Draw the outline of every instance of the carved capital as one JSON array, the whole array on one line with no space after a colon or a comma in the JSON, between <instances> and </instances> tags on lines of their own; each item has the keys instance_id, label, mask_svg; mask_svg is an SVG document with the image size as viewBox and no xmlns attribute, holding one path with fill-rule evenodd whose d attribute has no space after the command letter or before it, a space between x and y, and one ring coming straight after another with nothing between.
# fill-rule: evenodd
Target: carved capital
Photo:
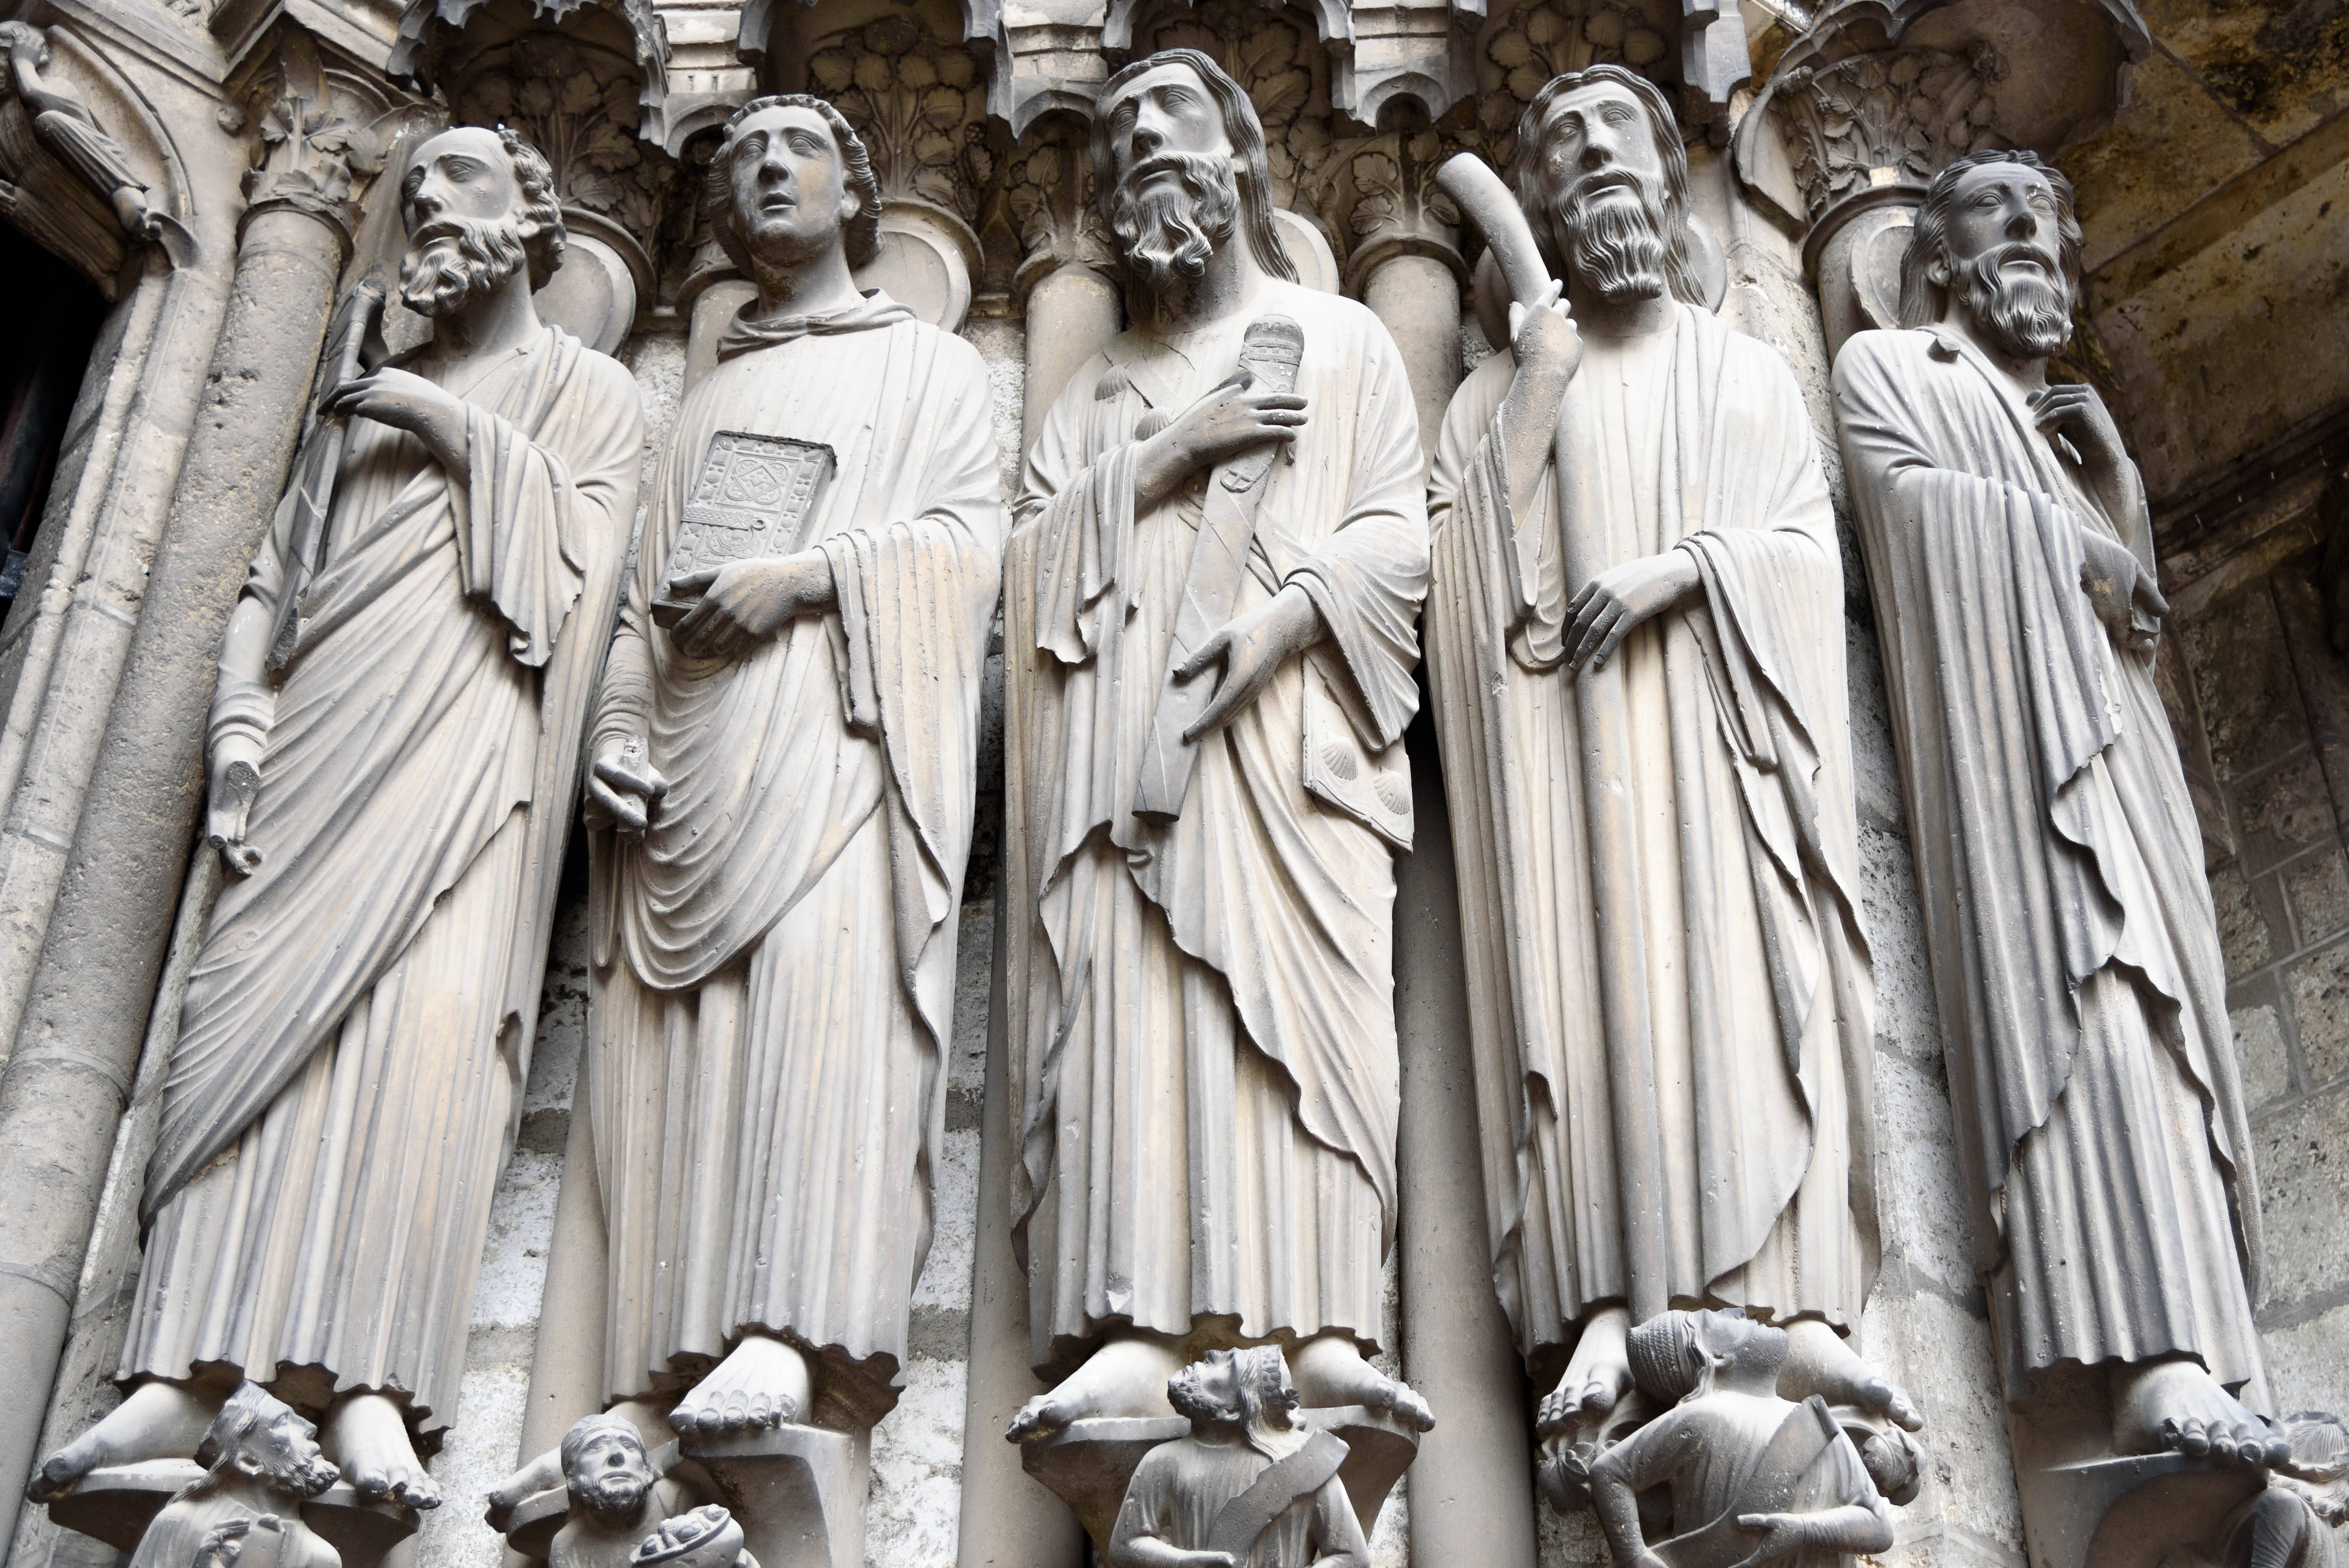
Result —
<instances>
[{"instance_id":1,"label":"carved capital","mask_svg":"<svg viewBox=\"0 0 2349 1568\"><path fill-rule=\"evenodd\" d=\"M1399 254L1423 254L1444 261L1464 282L1469 274L1459 247L1460 211L1435 182L1435 171L1454 149L1432 127L1409 135L1384 135L1364 145L1347 160L1345 172L1352 191L1346 226L1354 242L1347 265L1348 292L1359 294L1363 279L1382 261Z\"/></svg>"},{"instance_id":2,"label":"carved capital","mask_svg":"<svg viewBox=\"0 0 2349 1568\"><path fill-rule=\"evenodd\" d=\"M911 15L892 15L819 39L807 62L810 88L837 107L864 142L885 201L918 202L954 214L966 224L977 222L982 198L996 172L996 154L988 140L986 85L978 61L961 43L937 41Z\"/></svg>"},{"instance_id":3,"label":"carved capital","mask_svg":"<svg viewBox=\"0 0 2349 1568\"><path fill-rule=\"evenodd\" d=\"M388 149L385 120L395 109L386 102L364 98L342 74L325 69L314 42L290 26L283 31L264 66L247 81L243 122L255 130L251 164L243 180L248 204L238 232L261 211L293 210L309 214L334 231L347 257L357 226L359 199L383 167ZM237 129L238 110L223 110L223 123Z\"/></svg>"},{"instance_id":4,"label":"carved capital","mask_svg":"<svg viewBox=\"0 0 2349 1568\"><path fill-rule=\"evenodd\" d=\"M1929 48L1902 48L1858 56L1815 67L1798 67L1781 79L1772 102L1811 222L1816 224L1830 207L1875 186L1925 183L1939 168L1971 150L1995 143L1996 90L2009 72L2004 58L1987 43L1978 43L1961 54Z\"/></svg>"},{"instance_id":5,"label":"carved capital","mask_svg":"<svg viewBox=\"0 0 2349 1568\"><path fill-rule=\"evenodd\" d=\"M1004 212L1019 239L1023 255L1012 280L1013 294L1022 297L1040 280L1071 263L1093 266L1106 273L1113 272L1112 253L1095 199L1090 154L1081 129L1061 117L1050 121L1034 140L1018 150L1009 162L1003 185Z\"/></svg>"}]
</instances>

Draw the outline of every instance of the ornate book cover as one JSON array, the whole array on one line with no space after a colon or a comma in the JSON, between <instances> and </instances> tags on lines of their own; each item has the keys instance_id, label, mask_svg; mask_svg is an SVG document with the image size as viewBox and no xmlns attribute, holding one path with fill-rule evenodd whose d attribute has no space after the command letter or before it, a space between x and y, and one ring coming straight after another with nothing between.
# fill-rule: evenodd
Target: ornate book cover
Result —
<instances>
[{"instance_id":1,"label":"ornate book cover","mask_svg":"<svg viewBox=\"0 0 2349 1568\"><path fill-rule=\"evenodd\" d=\"M684 510L682 528L663 573L662 588L651 605L656 623L671 626L696 603L694 596L675 597L668 584L683 575L743 560L789 555L806 546L805 533L818 497L836 461L828 445L784 438L723 430L713 436L702 469Z\"/></svg>"}]
</instances>

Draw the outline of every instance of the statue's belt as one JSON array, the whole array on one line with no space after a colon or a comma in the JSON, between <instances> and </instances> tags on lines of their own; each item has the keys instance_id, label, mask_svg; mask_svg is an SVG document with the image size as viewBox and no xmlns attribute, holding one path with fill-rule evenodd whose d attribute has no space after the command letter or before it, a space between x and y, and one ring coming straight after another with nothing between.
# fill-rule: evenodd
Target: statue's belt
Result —
<instances>
[{"instance_id":1,"label":"statue's belt","mask_svg":"<svg viewBox=\"0 0 2349 1568\"><path fill-rule=\"evenodd\" d=\"M1707 1524L1654 1546L1653 1553L1669 1568L1730 1568L1750 1555L1758 1538L1736 1526L1741 1515L1787 1512L1802 1478L1841 1433L1823 1398L1814 1394L1785 1419L1730 1506Z\"/></svg>"},{"instance_id":2,"label":"statue's belt","mask_svg":"<svg viewBox=\"0 0 2349 1568\"><path fill-rule=\"evenodd\" d=\"M1263 1532L1295 1502L1318 1491L1336 1474L1350 1451L1348 1444L1330 1432L1316 1430L1301 1448L1268 1466L1246 1491L1230 1500L1217 1514L1206 1550L1228 1553L1236 1563L1245 1563Z\"/></svg>"}]
</instances>

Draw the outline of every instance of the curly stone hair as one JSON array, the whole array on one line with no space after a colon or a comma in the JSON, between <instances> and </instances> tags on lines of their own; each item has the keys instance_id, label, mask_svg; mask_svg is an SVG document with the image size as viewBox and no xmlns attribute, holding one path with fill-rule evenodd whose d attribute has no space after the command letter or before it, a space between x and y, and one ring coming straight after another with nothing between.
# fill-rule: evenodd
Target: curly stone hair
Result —
<instances>
[{"instance_id":1,"label":"curly stone hair","mask_svg":"<svg viewBox=\"0 0 2349 1568\"><path fill-rule=\"evenodd\" d=\"M533 292L543 287L562 264L568 239L553 168L541 151L513 130L502 125L498 129L499 139L509 159L523 202L524 242L528 263L530 285Z\"/></svg>"},{"instance_id":2,"label":"curly stone hair","mask_svg":"<svg viewBox=\"0 0 2349 1568\"><path fill-rule=\"evenodd\" d=\"M750 117L770 109L796 108L813 111L824 119L842 155L844 186L859 197L858 209L843 228L845 257L852 268L865 265L879 253L883 201L867 150L855 130L832 103L809 94L767 95L746 103L729 119L705 178L701 200L703 216L726 255L747 274L751 271L751 258L734 216L729 158L736 143L740 127Z\"/></svg>"}]
</instances>

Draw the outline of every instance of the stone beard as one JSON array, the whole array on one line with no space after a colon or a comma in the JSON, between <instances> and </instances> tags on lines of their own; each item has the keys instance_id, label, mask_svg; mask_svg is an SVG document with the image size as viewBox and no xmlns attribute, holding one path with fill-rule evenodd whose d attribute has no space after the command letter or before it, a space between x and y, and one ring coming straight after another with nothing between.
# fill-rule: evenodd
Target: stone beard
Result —
<instances>
[{"instance_id":1,"label":"stone beard","mask_svg":"<svg viewBox=\"0 0 2349 1568\"><path fill-rule=\"evenodd\" d=\"M986 369L977 351L878 293L832 316L736 323L711 373L687 393L654 481L640 553L611 657L597 738L639 737L669 789L640 840L598 830L592 839L596 939L588 1081L610 1258L606 1399L661 1401L695 1384L751 1331L805 1348L814 1404L782 1419L869 1427L896 1403L914 1290L932 1233L931 1182L940 1157L961 885L974 824L981 673L999 585L1003 519ZM707 452L720 429L824 443L837 459L802 535L828 559L838 610L801 617L738 660L690 657L649 616Z\"/></svg>"},{"instance_id":2,"label":"stone beard","mask_svg":"<svg viewBox=\"0 0 2349 1568\"><path fill-rule=\"evenodd\" d=\"M1640 1319L1676 1301L1704 1301L1855 1333L1878 1258L1870 1183L1873 977L1857 913L1857 852L1843 655L1842 583L1833 516L1800 388L1775 352L1665 291L1671 242L1683 222L1660 178L1607 163L1529 215L1602 298L1662 302L1661 330L1610 336L1586 321L1582 363L1565 388L1557 439L1526 516L1514 513L1502 412L1517 368L1505 351L1470 375L1448 408L1431 473L1430 518L1437 552L1424 633L1460 874L1474 1056L1481 1106L1496 1285L1531 1373L1547 1388L1601 1312ZM1638 623L1605 665L1574 672L1568 646L1575 594L1600 573L1679 551L1691 559L1700 583L1672 607ZM1629 820L1590 804L1584 776L1597 769L1630 791ZM1619 994L1600 980L1610 929L1635 948ZM1590 1366L1599 1415L1627 1386L1617 1326L1612 1374ZM1620 733L1600 720L1604 682L1619 693ZM1857 1358L1830 1346L1840 1376Z\"/></svg>"},{"instance_id":3,"label":"stone beard","mask_svg":"<svg viewBox=\"0 0 2349 1568\"><path fill-rule=\"evenodd\" d=\"M2023 259L2044 264L2044 257L2037 246L2023 243L1994 249L1955 269L1963 289L1968 312L1983 326L2002 353L2018 360L2043 359L2061 352L2071 338L2072 324L2068 289L2035 268L2013 273L2004 270L2009 260Z\"/></svg>"},{"instance_id":4,"label":"stone beard","mask_svg":"<svg viewBox=\"0 0 2349 1568\"><path fill-rule=\"evenodd\" d=\"M440 317L458 308L467 298L512 275L526 263L527 252L520 222L512 215L481 221L460 215L435 220L419 229L403 258L399 274L400 297L410 309L429 317Z\"/></svg>"},{"instance_id":5,"label":"stone beard","mask_svg":"<svg viewBox=\"0 0 2349 1568\"><path fill-rule=\"evenodd\" d=\"M1137 326L1081 366L1054 403L1027 462L1006 571L1009 1023L1022 1094L1023 1165L1014 1177L1038 1369L1053 1381L1073 1373L1113 1332L1227 1344L1334 1335L1374 1349L1381 1335L1381 1260L1395 1221L1398 1073L1392 977L1392 854L1410 841L1410 785L1399 742L1415 707L1413 619L1425 585L1426 539L1413 404L1400 356L1385 329L1360 304L1259 274L1247 311L1167 336ZM1201 739L1178 817L1138 816L1137 784L1199 530L1207 470L1153 505L1135 499L1136 428L1179 415L1232 374L1249 321L1276 313L1299 325L1305 347L1294 390L1310 398L1311 419L1265 481L1234 618L1259 609L1288 583L1309 595L1330 634L1283 665L1228 724ZM1114 222L1132 215L1133 264L1145 288L1154 253L1181 274L1194 230L1222 253L1244 242L1223 217L1223 182L1185 161L1185 185L1117 196Z\"/></svg>"},{"instance_id":6,"label":"stone beard","mask_svg":"<svg viewBox=\"0 0 2349 1568\"><path fill-rule=\"evenodd\" d=\"M1164 294L1179 279L1195 279L1203 274L1210 252L1231 240L1236 231L1239 204L1238 187L1229 159L1167 152L1134 167L1115 189L1109 224L1122 259L1152 295ZM1172 170L1179 179L1175 185L1152 185L1153 177Z\"/></svg>"},{"instance_id":7,"label":"stone beard","mask_svg":"<svg viewBox=\"0 0 2349 1568\"><path fill-rule=\"evenodd\" d=\"M261 859L222 892L189 984L148 1191L150 1235L119 1376L183 1381L219 1363L240 1368L314 1413L352 1389L387 1393L427 1449L453 1415L493 1185L512 1134L585 723L634 511L642 406L625 368L544 325L462 394L469 463L454 472L403 429L353 418L297 641L274 677L261 665L267 622L293 583L295 498L317 478L298 474L243 587L213 715L260 715L267 735L246 840ZM440 279L444 312L498 280L485 273ZM450 242L422 240L402 272L422 277ZM237 628L258 613L265 634L249 646Z\"/></svg>"}]
</instances>

